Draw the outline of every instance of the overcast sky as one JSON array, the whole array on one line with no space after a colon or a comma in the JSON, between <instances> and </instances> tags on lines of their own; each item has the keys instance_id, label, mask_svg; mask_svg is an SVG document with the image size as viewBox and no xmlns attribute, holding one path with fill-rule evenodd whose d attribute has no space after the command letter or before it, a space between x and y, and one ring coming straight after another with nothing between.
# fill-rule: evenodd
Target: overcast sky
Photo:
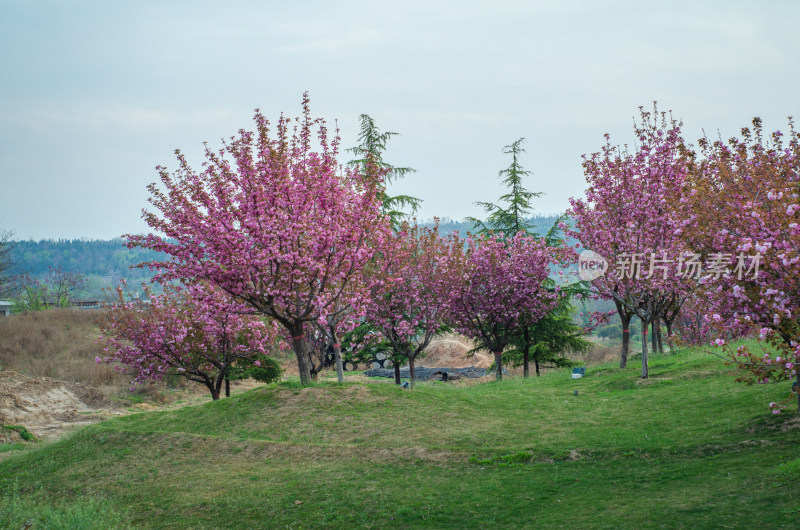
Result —
<instances>
[{"instance_id":1,"label":"overcast sky","mask_svg":"<svg viewBox=\"0 0 800 530\"><path fill-rule=\"evenodd\" d=\"M146 185L156 179L155 165L175 166L173 151L178 147L199 167L204 140L215 146L241 128L252 128L253 109L259 108L269 117L300 114L301 93L309 90L313 114L339 123L345 148L354 145L360 113L370 114L381 129L401 133L390 142L385 160L418 170L389 191L423 198L420 218L480 215L473 202L495 200L501 193L496 172L509 164L501 149L521 136L528 139L523 164L534 173L526 186L546 194L534 204L540 213L563 212L570 196L582 196L584 185L580 155L600 150L606 131L616 143L632 142L632 120L640 105L658 104L684 121L686 137L694 141L703 132L730 137L758 114L768 130L786 129L786 116L800 115L800 2L586 2L348 1L326 2L93 2L0 0L0 229L12 230L18 238L110 238L147 229L140 217L147 198Z\"/></svg>"}]
</instances>

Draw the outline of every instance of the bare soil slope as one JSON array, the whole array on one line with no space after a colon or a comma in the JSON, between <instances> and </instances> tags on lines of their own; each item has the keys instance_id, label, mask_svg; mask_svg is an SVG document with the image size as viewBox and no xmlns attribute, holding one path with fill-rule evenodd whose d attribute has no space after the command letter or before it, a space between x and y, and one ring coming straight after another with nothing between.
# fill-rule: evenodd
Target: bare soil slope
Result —
<instances>
[{"instance_id":1,"label":"bare soil slope","mask_svg":"<svg viewBox=\"0 0 800 530\"><path fill-rule=\"evenodd\" d=\"M78 383L70 383L43 377L31 377L9 370L0 370L0 424L9 425L22 425L38 438L54 438L71 428L96 422L118 413L102 395L89 387Z\"/></svg>"}]
</instances>

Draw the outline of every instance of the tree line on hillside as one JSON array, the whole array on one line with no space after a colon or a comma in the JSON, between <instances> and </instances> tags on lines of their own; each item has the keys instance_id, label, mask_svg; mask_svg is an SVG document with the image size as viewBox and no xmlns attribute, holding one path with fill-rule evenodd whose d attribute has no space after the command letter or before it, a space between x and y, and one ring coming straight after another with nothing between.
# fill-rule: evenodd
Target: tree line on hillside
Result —
<instances>
[{"instance_id":1,"label":"tree line on hillside","mask_svg":"<svg viewBox=\"0 0 800 530\"><path fill-rule=\"evenodd\" d=\"M13 241L8 259L13 265L12 273L23 273L38 277L48 274L51 268L59 268L67 273L74 273L89 276L112 276L125 279L131 282L149 279L149 271L129 268L140 263L157 259L157 253L147 249L127 248L122 239L102 240L85 240L81 239L63 240Z\"/></svg>"}]
</instances>

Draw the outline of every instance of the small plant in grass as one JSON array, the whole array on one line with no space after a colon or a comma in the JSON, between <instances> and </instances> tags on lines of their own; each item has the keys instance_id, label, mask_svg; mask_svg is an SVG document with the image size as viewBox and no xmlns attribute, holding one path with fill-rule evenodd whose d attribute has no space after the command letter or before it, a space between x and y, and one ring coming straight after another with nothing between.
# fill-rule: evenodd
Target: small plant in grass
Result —
<instances>
[{"instance_id":1,"label":"small plant in grass","mask_svg":"<svg viewBox=\"0 0 800 530\"><path fill-rule=\"evenodd\" d=\"M772 470L773 474L782 481L783 484L797 483L800 479L800 458L781 464Z\"/></svg>"},{"instance_id":2,"label":"small plant in grass","mask_svg":"<svg viewBox=\"0 0 800 530\"><path fill-rule=\"evenodd\" d=\"M2 425L3 429L11 431L17 432L21 438L25 441L38 441L38 439L31 433L27 429L27 428L21 425Z\"/></svg>"}]
</instances>

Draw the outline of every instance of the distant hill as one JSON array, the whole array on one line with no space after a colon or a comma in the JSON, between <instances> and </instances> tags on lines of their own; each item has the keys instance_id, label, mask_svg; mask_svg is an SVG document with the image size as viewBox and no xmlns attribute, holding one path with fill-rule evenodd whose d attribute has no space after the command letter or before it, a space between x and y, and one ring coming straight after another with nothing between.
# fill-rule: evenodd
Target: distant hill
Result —
<instances>
[{"instance_id":1,"label":"distant hill","mask_svg":"<svg viewBox=\"0 0 800 530\"><path fill-rule=\"evenodd\" d=\"M135 286L151 279L152 273L146 269L131 269L131 267L143 262L158 259L159 253L144 249L127 249L120 238L111 240L63 240L15 241L11 256L15 274L27 274L36 279L44 277L51 268L61 268L66 272L82 274L88 278L88 283L86 296L98 296L105 287L116 286L122 278L130 285Z\"/></svg>"},{"instance_id":2,"label":"distant hill","mask_svg":"<svg viewBox=\"0 0 800 530\"><path fill-rule=\"evenodd\" d=\"M106 287L116 286L122 278L132 287L152 279L152 273L146 269L132 269L136 264L159 259L159 253L141 248L128 249L120 238L109 240L87 240L83 239L67 240L15 241L12 256L15 274L25 273L35 278L41 278L47 274L50 268L61 268L66 272L82 274L89 278L87 295L96 296ZM449 234L458 231L462 236L473 229L472 223L445 218L440 221L440 233ZM543 236L555 222L558 216L538 216L531 218L537 232ZM421 223L428 226L433 224L432 219Z\"/></svg>"},{"instance_id":3,"label":"distant hill","mask_svg":"<svg viewBox=\"0 0 800 530\"><path fill-rule=\"evenodd\" d=\"M446 235L458 231L460 235L464 235L468 232L474 232L474 225L470 222L453 220L448 218L442 218L439 225L441 234ZM543 216L532 216L529 220L534 226L534 231L540 235L545 235L559 217L556 215ZM426 220L423 224L430 227L433 223L433 220Z\"/></svg>"}]
</instances>

